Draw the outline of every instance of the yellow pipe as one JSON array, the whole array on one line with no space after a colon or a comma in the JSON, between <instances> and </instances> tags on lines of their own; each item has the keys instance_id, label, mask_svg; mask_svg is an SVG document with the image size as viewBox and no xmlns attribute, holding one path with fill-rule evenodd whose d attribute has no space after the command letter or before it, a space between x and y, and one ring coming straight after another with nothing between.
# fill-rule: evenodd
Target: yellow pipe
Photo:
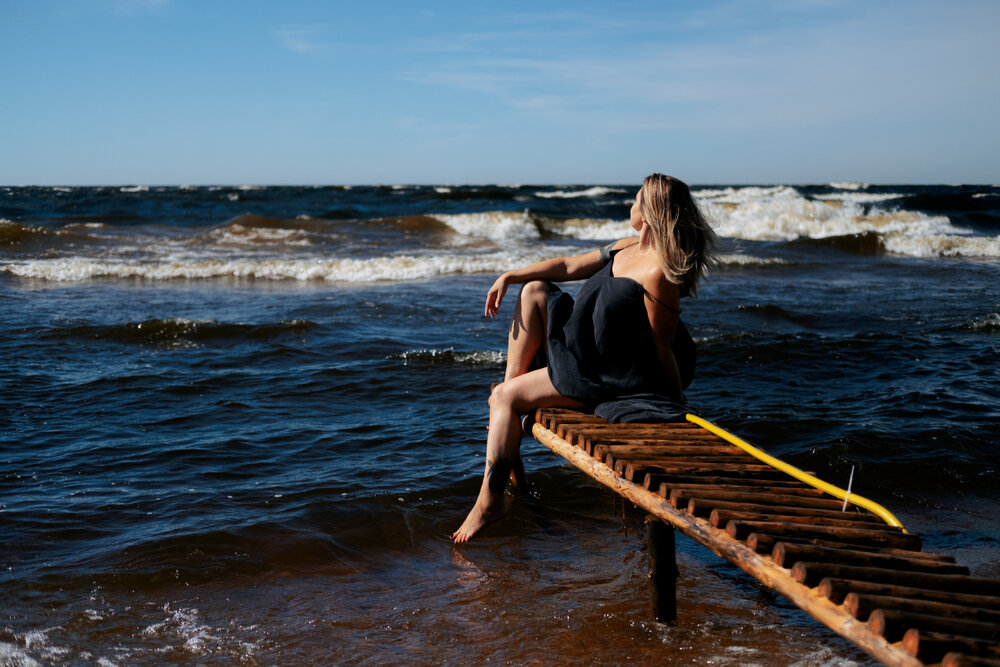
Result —
<instances>
[{"instance_id":1,"label":"yellow pipe","mask_svg":"<svg viewBox=\"0 0 1000 667\"><path fill-rule=\"evenodd\" d=\"M905 533L905 529L895 516L884 507L868 499L838 488L768 454L727 431L693 414L686 414L687 420L698 425L730 442L761 461L809 485L822 490L826 493L857 506L867 509L880 517L888 524L899 528Z\"/></svg>"}]
</instances>

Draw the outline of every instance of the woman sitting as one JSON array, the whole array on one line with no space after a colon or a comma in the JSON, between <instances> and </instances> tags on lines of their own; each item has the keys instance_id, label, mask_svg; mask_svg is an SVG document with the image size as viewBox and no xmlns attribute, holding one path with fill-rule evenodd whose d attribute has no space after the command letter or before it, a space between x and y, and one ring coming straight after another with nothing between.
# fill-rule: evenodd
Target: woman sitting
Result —
<instances>
[{"instance_id":1,"label":"woman sitting","mask_svg":"<svg viewBox=\"0 0 1000 667\"><path fill-rule=\"evenodd\" d=\"M604 402L636 394L655 393L683 403L683 390L693 373L694 345L680 320L680 297L695 294L697 283L713 260L715 235L693 199L685 182L657 173L646 178L630 210L630 224L639 236L616 241L605 248L574 257L558 257L500 275L487 293L485 315L495 317L509 285L522 283L509 333L505 381L494 387L489 400L490 414L484 477L476 503L460 528L451 535L456 544L468 541L487 525L503 517L505 509L503 496L509 476L522 485L523 473L519 453L522 431L519 415L546 407L588 408ZM575 300L551 283L588 278Z\"/></svg>"}]
</instances>

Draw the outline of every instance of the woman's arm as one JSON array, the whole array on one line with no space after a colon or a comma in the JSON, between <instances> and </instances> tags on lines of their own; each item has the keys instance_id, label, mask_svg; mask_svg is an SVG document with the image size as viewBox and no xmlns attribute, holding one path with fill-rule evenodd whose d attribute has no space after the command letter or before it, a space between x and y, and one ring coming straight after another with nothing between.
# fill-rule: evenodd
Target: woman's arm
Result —
<instances>
[{"instance_id":1,"label":"woman's arm","mask_svg":"<svg viewBox=\"0 0 1000 667\"><path fill-rule=\"evenodd\" d=\"M485 314L490 317L494 317L498 311L503 298L509 285L529 282L533 280L567 281L587 278L596 273L604 264L599 249L577 256L552 258L518 269L506 272L498 277L487 293Z\"/></svg>"}]
</instances>

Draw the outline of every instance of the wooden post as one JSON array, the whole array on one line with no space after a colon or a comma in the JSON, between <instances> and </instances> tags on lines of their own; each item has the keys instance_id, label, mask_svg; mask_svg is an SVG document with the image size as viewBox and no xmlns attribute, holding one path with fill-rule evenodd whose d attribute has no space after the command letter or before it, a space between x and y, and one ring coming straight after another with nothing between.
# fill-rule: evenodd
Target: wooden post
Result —
<instances>
[{"instance_id":1,"label":"wooden post","mask_svg":"<svg viewBox=\"0 0 1000 667\"><path fill-rule=\"evenodd\" d=\"M646 515L646 534L650 569L649 576L651 583L651 605L654 619L659 622L673 622L676 618L676 581L679 575L676 563L675 538L674 528L653 515Z\"/></svg>"}]
</instances>

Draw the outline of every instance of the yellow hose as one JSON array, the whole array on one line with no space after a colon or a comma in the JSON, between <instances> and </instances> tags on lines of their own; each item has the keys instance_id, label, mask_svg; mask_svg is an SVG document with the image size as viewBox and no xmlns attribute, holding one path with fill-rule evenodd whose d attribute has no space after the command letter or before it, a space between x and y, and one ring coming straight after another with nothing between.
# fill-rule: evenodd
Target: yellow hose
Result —
<instances>
[{"instance_id":1,"label":"yellow hose","mask_svg":"<svg viewBox=\"0 0 1000 667\"><path fill-rule=\"evenodd\" d=\"M687 420L702 427L735 445L759 460L803 482L837 498L866 509L877 515L890 525L899 528L905 533L905 529L895 516L885 508L871 500L836 487L770 455L719 427L695 415L686 414Z\"/></svg>"}]
</instances>

